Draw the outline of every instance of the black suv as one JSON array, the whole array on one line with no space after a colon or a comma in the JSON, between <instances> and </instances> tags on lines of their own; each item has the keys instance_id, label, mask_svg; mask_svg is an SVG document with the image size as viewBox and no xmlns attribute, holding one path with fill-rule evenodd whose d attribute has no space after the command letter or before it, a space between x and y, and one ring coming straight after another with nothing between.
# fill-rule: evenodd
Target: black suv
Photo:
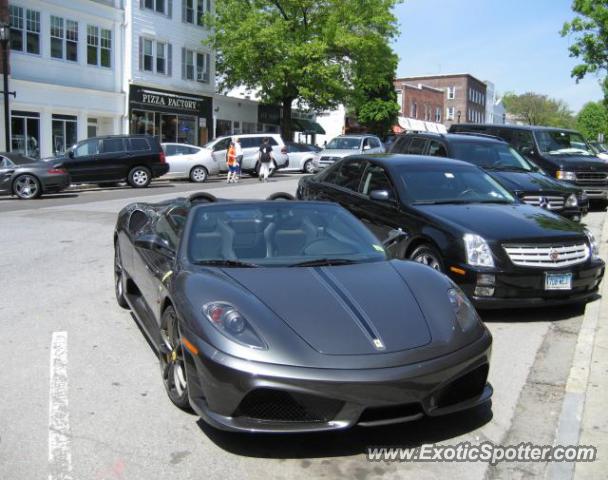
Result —
<instances>
[{"instance_id":1,"label":"black suv","mask_svg":"<svg viewBox=\"0 0 608 480\"><path fill-rule=\"evenodd\" d=\"M66 157L61 159L64 166L68 171L71 177L72 183L91 183L100 184L115 183L125 181L134 188L140 188L147 187L152 179L163 175L168 172L170 166L166 163L164 152L157 138L149 135L113 135L111 136L93 137L79 142L66 152Z\"/></svg>"},{"instance_id":2,"label":"black suv","mask_svg":"<svg viewBox=\"0 0 608 480\"><path fill-rule=\"evenodd\" d=\"M608 163L598 159L593 151L581 134L573 130L536 126L481 124L453 124L450 129L450 133L471 132L484 133L502 138L513 146L520 153L555 178L575 184L584 190L590 199L608 200Z\"/></svg>"},{"instance_id":3,"label":"black suv","mask_svg":"<svg viewBox=\"0 0 608 480\"><path fill-rule=\"evenodd\" d=\"M516 150L500 139L481 134L448 134L416 133L400 135L391 147L390 153L415 154L453 158L474 164L482 168L525 203L543 208L558 213L575 221L579 221L588 212L588 199L581 189L546 175L519 154Z\"/></svg>"}]
</instances>

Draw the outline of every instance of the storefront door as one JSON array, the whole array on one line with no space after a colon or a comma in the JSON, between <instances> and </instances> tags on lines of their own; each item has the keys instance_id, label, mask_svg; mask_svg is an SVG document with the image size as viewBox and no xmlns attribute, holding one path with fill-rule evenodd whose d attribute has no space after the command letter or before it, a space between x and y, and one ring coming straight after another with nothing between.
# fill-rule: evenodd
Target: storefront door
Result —
<instances>
[{"instance_id":1,"label":"storefront door","mask_svg":"<svg viewBox=\"0 0 608 480\"><path fill-rule=\"evenodd\" d=\"M11 151L18 152L30 157L36 158L40 158L40 122L39 113L33 112L11 111Z\"/></svg>"}]
</instances>

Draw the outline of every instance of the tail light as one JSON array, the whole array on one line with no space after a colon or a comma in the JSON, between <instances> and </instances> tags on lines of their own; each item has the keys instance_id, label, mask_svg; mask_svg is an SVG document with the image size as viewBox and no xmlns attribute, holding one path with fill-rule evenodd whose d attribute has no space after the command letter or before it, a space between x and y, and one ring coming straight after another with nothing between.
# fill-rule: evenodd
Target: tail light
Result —
<instances>
[{"instance_id":1,"label":"tail light","mask_svg":"<svg viewBox=\"0 0 608 480\"><path fill-rule=\"evenodd\" d=\"M165 154L163 150L161 150L159 154L159 160L161 164L165 164L166 162L166 158Z\"/></svg>"},{"instance_id":2,"label":"tail light","mask_svg":"<svg viewBox=\"0 0 608 480\"><path fill-rule=\"evenodd\" d=\"M65 169L59 168L50 168L47 173L53 175L58 175L67 174L67 172Z\"/></svg>"}]
</instances>

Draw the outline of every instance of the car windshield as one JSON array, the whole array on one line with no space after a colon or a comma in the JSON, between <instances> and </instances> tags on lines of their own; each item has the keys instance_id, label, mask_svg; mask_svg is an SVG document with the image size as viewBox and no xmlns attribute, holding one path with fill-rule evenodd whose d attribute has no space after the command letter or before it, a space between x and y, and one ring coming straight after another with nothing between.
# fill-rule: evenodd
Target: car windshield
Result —
<instances>
[{"instance_id":1,"label":"car windshield","mask_svg":"<svg viewBox=\"0 0 608 480\"><path fill-rule=\"evenodd\" d=\"M361 138L355 137L336 137L327 144L325 148L327 150L337 149L338 150L360 150Z\"/></svg>"},{"instance_id":2,"label":"car windshield","mask_svg":"<svg viewBox=\"0 0 608 480\"><path fill-rule=\"evenodd\" d=\"M329 265L341 265L386 260L385 250L374 235L358 220L339 205L285 201L270 201L252 204L226 203L200 206L194 211L186 248L188 259L194 264L225 267L299 267Z\"/></svg>"},{"instance_id":3,"label":"car windshield","mask_svg":"<svg viewBox=\"0 0 608 480\"><path fill-rule=\"evenodd\" d=\"M582 135L576 132L553 130L540 130L534 132L541 152L554 155L565 155L570 154L594 156L595 154L585 140Z\"/></svg>"},{"instance_id":4,"label":"car windshield","mask_svg":"<svg viewBox=\"0 0 608 480\"><path fill-rule=\"evenodd\" d=\"M478 169L459 166L425 166L423 170L418 166L414 167L404 165L396 169L405 191L406 198L413 204L449 204L472 203L501 203L510 204L515 201L514 197L489 175Z\"/></svg>"},{"instance_id":5,"label":"car windshield","mask_svg":"<svg viewBox=\"0 0 608 480\"><path fill-rule=\"evenodd\" d=\"M452 146L452 157L461 160L469 162L486 169L501 170L530 171L534 170L530 164L518 153L512 148L505 144L499 143L483 142L485 143L471 141L469 142L455 142Z\"/></svg>"}]
</instances>

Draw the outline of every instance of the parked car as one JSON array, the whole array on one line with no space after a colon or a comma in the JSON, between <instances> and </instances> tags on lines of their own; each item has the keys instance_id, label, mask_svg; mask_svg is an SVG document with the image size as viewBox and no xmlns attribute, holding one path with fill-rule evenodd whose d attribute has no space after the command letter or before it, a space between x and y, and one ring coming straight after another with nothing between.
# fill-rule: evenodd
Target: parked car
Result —
<instances>
[{"instance_id":1,"label":"parked car","mask_svg":"<svg viewBox=\"0 0 608 480\"><path fill-rule=\"evenodd\" d=\"M272 175L278 170L289 167L289 158L286 145L282 138L279 134L263 133L261 134L246 134L220 137L206 144L205 148L209 150L218 163L221 172L227 172L226 157L226 153L231 141L236 137L240 139L243 152L243 159L241 167L242 172L258 176L260 165L258 157L259 153L259 149L264 139L268 138L273 149L273 153L274 161L272 162L270 175Z\"/></svg>"},{"instance_id":2,"label":"parked car","mask_svg":"<svg viewBox=\"0 0 608 480\"><path fill-rule=\"evenodd\" d=\"M447 157L472 163L482 168L525 203L550 210L578 222L588 212L589 202L586 194L579 188L542 173L539 168L529 162L507 143L497 138L479 134L446 134L416 133L399 136L389 152L402 154L419 153L430 156Z\"/></svg>"},{"instance_id":3,"label":"parked car","mask_svg":"<svg viewBox=\"0 0 608 480\"><path fill-rule=\"evenodd\" d=\"M509 143L520 153L553 177L573 184L583 189L590 199L608 201L608 163L598 159L581 134L573 130L536 126L505 125L487 124L455 124L450 127L450 133L475 132L488 134L502 138Z\"/></svg>"},{"instance_id":4,"label":"parked car","mask_svg":"<svg viewBox=\"0 0 608 480\"><path fill-rule=\"evenodd\" d=\"M147 187L152 179L166 174L169 170L169 166L166 162L164 152L157 138L149 135L113 135L96 137L80 141L67 151L65 157L58 157L70 174L72 183L79 184L89 183L100 184L115 183L125 181L134 188L142 188Z\"/></svg>"},{"instance_id":5,"label":"parked car","mask_svg":"<svg viewBox=\"0 0 608 480\"><path fill-rule=\"evenodd\" d=\"M16 196L21 199L29 199L38 198L43 194L60 192L70 185L70 177L61 162L47 162L31 158L18 153L1 152L0 157L0 193L7 193Z\"/></svg>"},{"instance_id":6,"label":"parked car","mask_svg":"<svg viewBox=\"0 0 608 480\"><path fill-rule=\"evenodd\" d=\"M316 170L322 169L332 164L336 161L347 156L365 153L384 153L385 149L381 141L376 135L341 135L331 140L318 154L314 164Z\"/></svg>"},{"instance_id":7,"label":"parked car","mask_svg":"<svg viewBox=\"0 0 608 480\"><path fill-rule=\"evenodd\" d=\"M172 402L180 408L193 409L208 423L220 429L249 432L309 432L412 421L427 415L436 417L487 403L493 392L487 381L492 337L467 298L450 279L422 265L389 259L382 244L354 217L339 205L327 202L264 201L219 201L204 191L191 197L156 203L131 203L119 213L114 236L116 297L120 307L129 308L159 353L163 384Z\"/></svg>"},{"instance_id":8,"label":"parked car","mask_svg":"<svg viewBox=\"0 0 608 480\"><path fill-rule=\"evenodd\" d=\"M598 247L592 234L581 225L544 209L521 203L492 177L481 169L465 162L435 157L391 154L384 156L361 156L344 159L325 171L301 179L297 191L299 199L336 201L362 220L381 239L400 228L409 236L393 247L392 253L398 257L423 263L445 273L460 286L479 308L528 307L583 302L595 296L604 273L604 263L598 256Z\"/></svg>"},{"instance_id":9,"label":"parked car","mask_svg":"<svg viewBox=\"0 0 608 480\"><path fill-rule=\"evenodd\" d=\"M289 167L284 169L287 171L299 171L310 174L314 173L315 169L313 162L318 153L323 149L315 145L292 142L286 142L286 145L289 158Z\"/></svg>"},{"instance_id":10,"label":"parked car","mask_svg":"<svg viewBox=\"0 0 608 480\"><path fill-rule=\"evenodd\" d=\"M608 147L603 143L595 141L590 141L589 144L592 150L596 155L599 158L605 161L608 161Z\"/></svg>"},{"instance_id":11,"label":"parked car","mask_svg":"<svg viewBox=\"0 0 608 480\"><path fill-rule=\"evenodd\" d=\"M166 161L169 165L169 172L162 177L167 178L184 178L196 183L202 183L206 181L209 175L214 175L218 174L220 170L218 160L212 156L208 149L191 145L176 143L165 143L161 144L166 156Z\"/></svg>"}]
</instances>

